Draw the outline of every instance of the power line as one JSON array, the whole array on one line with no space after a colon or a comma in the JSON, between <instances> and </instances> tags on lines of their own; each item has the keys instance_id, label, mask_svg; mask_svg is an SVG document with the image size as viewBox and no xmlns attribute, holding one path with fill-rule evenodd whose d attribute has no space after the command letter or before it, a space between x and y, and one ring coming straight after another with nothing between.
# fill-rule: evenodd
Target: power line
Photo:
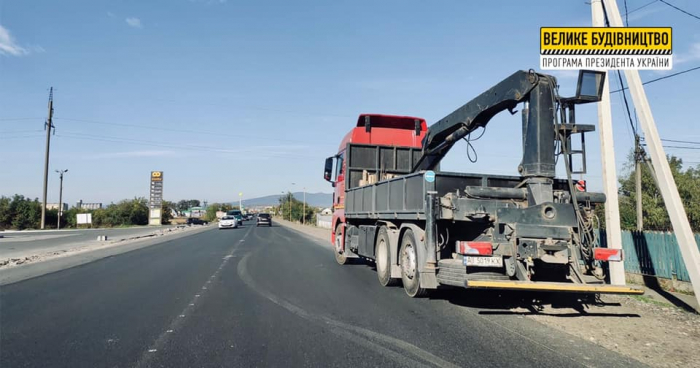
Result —
<instances>
[{"instance_id":1,"label":"power line","mask_svg":"<svg viewBox=\"0 0 700 368\"><path fill-rule=\"evenodd\" d=\"M253 110L291 114L324 117L355 118L354 116L334 114L315 112L280 109L257 106L236 106L230 103L217 103L205 102L203 103L195 103L199 106L216 106L229 108L234 107L241 110ZM153 98L149 100L172 103L181 105L186 102L170 99L163 99Z\"/></svg>"},{"instance_id":2,"label":"power line","mask_svg":"<svg viewBox=\"0 0 700 368\"><path fill-rule=\"evenodd\" d=\"M700 145L700 142L692 141L677 140L669 139L659 139L662 141L667 142L678 143L689 144L693 144Z\"/></svg>"},{"instance_id":3,"label":"power line","mask_svg":"<svg viewBox=\"0 0 700 368\"><path fill-rule=\"evenodd\" d=\"M682 149L699 150L700 150L700 147L696 147L678 146L668 146L664 145L663 147L665 148Z\"/></svg>"},{"instance_id":4,"label":"power line","mask_svg":"<svg viewBox=\"0 0 700 368\"><path fill-rule=\"evenodd\" d=\"M42 130L40 129L34 129L30 130L16 130L4 131L0 131L0 135L9 134L27 133L42 132Z\"/></svg>"},{"instance_id":5,"label":"power line","mask_svg":"<svg viewBox=\"0 0 700 368\"><path fill-rule=\"evenodd\" d=\"M700 20L700 16L698 16L682 9L664 0L658 0L661 2L683 13L699 20Z\"/></svg>"},{"instance_id":6,"label":"power line","mask_svg":"<svg viewBox=\"0 0 700 368\"><path fill-rule=\"evenodd\" d=\"M625 16L625 21L626 27L629 27L628 17L629 11L628 13L627 0L624 0Z\"/></svg>"},{"instance_id":7,"label":"power line","mask_svg":"<svg viewBox=\"0 0 700 368\"><path fill-rule=\"evenodd\" d=\"M33 135L26 135L14 136L6 137L4 136L0 136L0 140L10 140L17 139L34 138L41 137L44 135L42 134L35 134Z\"/></svg>"},{"instance_id":8,"label":"power line","mask_svg":"<svg viewBox=\"0 0 700 368\"><path fill-rule=\"evenodd\" d=\"M13 121L30 120L42 120L45 118L41 117L27 117L23 118L0 118L0 121Z\"/></svg>"},{"instance_id":9,"label":"power line","mask_svg":"<svg viewBox=\"0 0 700 368\"><path fill-rule=\"evenodd\" d=\"M632 10L627 13L627 14L631 14L646 7L655 3L659 1L660 0L654 0L647 3L646 4Z\"/></svg>"},{"instance_id":10,"label":"power line","mask_svg":"<svg viewBox=\"0 0 700 368\"><path fill-rule=\"evenodd\" d=\"M629 123L634 133L635 137L639 136L635 127L631 116L631 112L629 106L628 100L626 96L626 93L623 92L623 98ZM622 88L625 89L624 84L622 79L620 70L617 70L617 74L619 82Z\"/></svg>"},{"instance_id":11,"label":"power line","mask_svg":"<svg viewBox=\"0 0 700 368\"><path fill-rule=\"evenodd\" d=\"M662 80L677 76L686 73L696 70L700 69L700 65L692 68L678 72L661 77L647 81L642 83L642 85L646 85L649 84ZM617 93L622 91L628 89L627 87L624 87L617 90L609 92L611 93Z\"/></svg>"},{"instance_id":12,"label":"power line","mask_svg":"<svg viewBox=\"0 0 700 368\"><path fill-rule=\"evenodd\" d=\"M109 136L103 136L90 134L69 132L64 132L56 135L57 137L92 141L98 141L116 143L123 143L136 145L185 150L225 154L229 153L234 154L252 153L256 152L269 157L291 158L316 158L315 156L298 154L299 153L277 152L267 150L263 150L259 147L251 147L232 150L227 148L223 148L212 146L190 145L178 145L152 141L128 138Z\"/></svg>"},{"instance_id":13,"label":"power line","mask_svg":"<svg viewBox=\"0 0 700 368\"><path fill-rule=\"evenodd\" d=\"M220 137L245 138L250 139L255 139L267 141L274 141L298 143L308 143L304 141L288 139L274 138L267 136L258 136L234 134L228 134L226 133L189 129L158 127L143 125L123 123L119 123L99 121L83 119L65 118L55 118L55 120L82 122L92 124L106 125L124 127L143 129L162 131L185 133L189 133L210 135L214 135Z\"/></svg>"}]
</instances>

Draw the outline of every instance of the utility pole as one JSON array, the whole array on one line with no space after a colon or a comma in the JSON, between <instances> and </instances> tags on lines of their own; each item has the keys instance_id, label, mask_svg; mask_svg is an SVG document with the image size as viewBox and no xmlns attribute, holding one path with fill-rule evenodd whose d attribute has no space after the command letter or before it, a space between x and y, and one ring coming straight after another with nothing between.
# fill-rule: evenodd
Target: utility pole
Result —
<instances>
[{"instance_id":1,"label":"utility pole","mask_svg":"<svg viewBox=\"0 0 700 368\"><path fill-rule=\"evenodd\" d=\"M614 149L609 82L609 74L606 70L601 101L597 102L598 108L599 131L601 146L602 174L604 185L604 192L606 196L605 208L606 236L608 247L615 249L622 249L621 227L620 223L617 178ZM624 262L609 262L610 283L614 285L626 285ZM592 24L595 27L605 27L605 19L602 0L591 0Z\"/></svg>"},{"instance_id":2,"label":"utility pole","mask_svg":"<svg viewBox=\"0 0 700 368\"><path fill-rule=\"evenodd\" d=\"M68 168L64 170L56 170L57 173L59 173L60 181L59 202L58 216L57 223L57 230L60 230L61 219L63 211L62 194L63 183L63 179L64 173L68 172Z\"/></svg>"},{"instance_id":3,"label":"utility pole","mask_svg":"<svg viewBox=\"0 0 700 368\"><path fill-rule=\"evenodd\" d=\"M305 187L303 187L303 206L302 221L302 225L306 224L305 223L305 211L306 205L305 196L306 192L305 191Z\"/></svg>"},{"instance_id":4,"label":"utility pole","mask_svg":"<svg viewBox=\"0 0 700 368\"><path fill-rule=\"evenodd\" d=\"M45 124L45 129L47 133L46 137L45 158L44 172L43 191L43 199L41 213L41 222L40 227L42 230L45 229L46 210L47 202L48 179L49 161L50 141L52 130L55 133L54 127L52 123L53 107L53 87L51 87L50 90L48 106L48 118Z\"/></svg>"},{"instance_id":5,"label":"utility pole","mask_svg":"<svg viewBox=\"0 0 700 368\"><path fill-rule=\"evenodd\" d=\"M640 141L639 135L636 135L635 138L635 176L636 198L637 227L637 231L643 231L643 225L642 192L641 175L641 171L643 156L641 152Z\"/></svg>"},{"instance_id":6,"label":"utility pole","mask_svg":"<svg viewBox=\"0 0 700 368\"><path fill-rule=\"evenodd\" d=\"M625 74L635 107L640 114L640 121L656 177L660 185L658 186L667 209L683 260L687 268L696 298L700 303L700 254L689 223L687 214L683 205L657 130L655 122L639 74L638 70L624 70ZM614 0L604 0L611 27L624 27L617 4Z\"/></svg>"},{"instance_id":7,"label":"utility pole","mask_svg":"<svg viewBox=\"0 0 700 368\"><path fill-rule=\"evenodd\" d=\"M290 191L289 211L290 221L291 223L292 219L292 207L293 191L293 187L295 184L296 183L291 183L292 187L292 191Z\"/></svg>"},{"instance_id":8,"label":"utility pole","mask_svg":"<svg viewBox=\"0 0 700 368\"><path fill-rule=\"evenodd\" d=\"M239 192L239 211L241 211L241 214L243 210L242 205L242 197L243 193L241 192Z\"/></svg>"},{"instance_id":9,"label":"utility pole","mask_svg":"<svg viewBox=\"0 0 700 368\"><path fill-rule=\"evenodd\" d=\"M281 197L279 209L280 214L282 217L282 219L284 219L283 212L283 201L281 201L285 198L282 196ZM284 192L280 192L284 195L287 194Z\"/></svg>"}]
</instances>

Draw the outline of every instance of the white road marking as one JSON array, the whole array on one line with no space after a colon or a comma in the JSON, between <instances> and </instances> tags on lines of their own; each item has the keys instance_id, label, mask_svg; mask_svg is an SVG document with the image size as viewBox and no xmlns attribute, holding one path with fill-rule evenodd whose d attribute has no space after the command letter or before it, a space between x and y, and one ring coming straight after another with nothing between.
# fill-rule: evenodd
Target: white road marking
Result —
<instances>
[{"instance_id":1,"label":"white road marking","mask_svg":"<svg viewBox=\"0 0 700 368\"><path fill-rule=\"evenodd\" d=\"M150 361L153 355L148 353L156 352L158 347L162 347L167 342L169 334L172 334L175 329L184 323L186 315L192 314L196 298L200 297L202 294L196 294L189 304L181 313L178 318L172 320L168 330L160 334L153 344L153 348L145 351L135 365L137 368L150 366ZM216 272L209 277L213 279L226 264L228 260L226 257ZM242 236L247 237L252 229L252 227ZM237 244L231 251L229 255L233 254L237 247ZM207 290L207 286L203 286L202 289Z\"/></svg>"},{"instance_id":2,"label":"white road marking","mask_svg":"<svg viewBox=\"0 0 700 368\"><path fill-rule=\"evenodd\" d=\"M237 270L239 276L248 288L281 307L298 316L311 322L331 327L328 331L345 338L368 349L373 350L396 361L402 366L423 367L430 366L458 368L459 366L438 357L408 342L361 327L345 323L324 315L308 312L302 308L265 290L255 283L247 270L247 263L251 253L247 253L238 264ZM404 353L399 353L397 349Z\"/></svg>"}]
</instances>

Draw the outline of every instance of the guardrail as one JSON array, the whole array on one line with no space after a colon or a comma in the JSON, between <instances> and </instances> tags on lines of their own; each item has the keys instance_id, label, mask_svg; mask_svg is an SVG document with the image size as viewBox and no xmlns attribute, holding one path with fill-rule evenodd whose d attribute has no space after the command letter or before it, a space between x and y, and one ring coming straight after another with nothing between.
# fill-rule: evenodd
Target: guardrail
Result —
<instances>
[{"instance_id":1,"label":"guardrail","mask_svg":"<svg viewBox=\"0 0 700 368\"><path fill-rule=\"evenodd\" d=\"M317 221L316 225L317 227L330 229L332 224L331 225L332 219L332 215L317 215Z\"/></svg>"}]
</instances>

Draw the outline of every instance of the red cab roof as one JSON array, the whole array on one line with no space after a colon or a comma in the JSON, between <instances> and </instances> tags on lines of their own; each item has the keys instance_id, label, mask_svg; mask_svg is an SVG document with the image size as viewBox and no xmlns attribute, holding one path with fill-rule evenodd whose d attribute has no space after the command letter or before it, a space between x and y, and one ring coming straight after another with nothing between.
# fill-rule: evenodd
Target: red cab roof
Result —
<instances>
[{"instance_id":1,"label":"red cab roof","mask_svg":"<svg viewBox=\"0 0 700 368\"><path fill-rule=\"evenodd\" d=\"M340 143L339 152L345 149L348 143L372 144L383 145L393 145L420 148L427 129L427 124L425 120L419 117L377 114L361 114L358 118L356 127L349 132ZM365 119L369 116L370 129L368 133L365 127ZM416 119L420 125L420 131L416 134Z\"/></svg>"}]
</instances>

